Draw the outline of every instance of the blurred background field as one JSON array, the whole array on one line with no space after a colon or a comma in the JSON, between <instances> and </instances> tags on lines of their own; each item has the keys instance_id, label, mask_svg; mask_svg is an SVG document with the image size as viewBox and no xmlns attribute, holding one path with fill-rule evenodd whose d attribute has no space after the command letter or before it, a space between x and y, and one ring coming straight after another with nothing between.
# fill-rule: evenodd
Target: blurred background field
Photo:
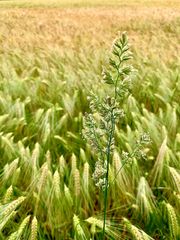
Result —
<instances>
[{"instance_id":1,"label":"blurred background field","mask_svg":"<svg viewBox=\"0 0 180 240\"><path fill-rule=\"evenodd\" d=\"M139 71L134 81L132 92L124 106L126 117L120 126L116 128L116 145L118 150L114 155L111 167L112 180L121 164L121 154L123 150L131 152L139 135L145 131L149 132L153 143L146 149L147 159L139 161L135 158L132 166L126 166L114 184L110 185L110 194L108 210L108 218L111 224L107 232L108 239L139 239L147 239L139 229L141 229L154 239L179 239L180 183L180 104L180 2L164 0L151 1L145 0L113 1L63 1L18 1L0 1L0 147L1 185L0 189L2 212L20 196L26 197L19 210L17 215L3 224L4 216L0 221L1 238L6 239L11 233L16 232L17 239L32 239L33 216L37 218L38 226L38 239L100 239L100 224L97 220L102 219L103 205L102 194L95 188L91 177L95 161L92 151L84 142L81 135L82 125L82 117L88 109L87 97L91 88L99 95L104 91L101 79L102 66L108 64L107 60L114 38L118 36L118 32L126 31L128 35L134 57L131 63ZM26 231L22 232L18 231L20 224L27 215L32 215L26 226ZM77 226L82 228L85 238L80 237ZM11 189L11 196L7 199L7 189ZM129 218L129 223L122 218Z\"/></svg>"},{"instance_id":2,"label":"blurred background field","mask_svg":"<svg viewBox=\"0 0 180 240\"><path fill-rule=\"evenodd\" d=\"M102 1L102 0L55 0L44 0L46 1L41 0L35 1L36 0L29 1L31 0L16 0L18 1L10 0L1 0L2 4L6 7L12 6L21 7L25 6L29 7L35 7L39 6L46 7L52 6L53 7L94 7L103 6L101 7L111 6L115 7L122 6L130 6L128 7L135 6L161 6L174 7L178 7L179 5L179 1L177 0L166 0L168 1L161 0L155 1L157 0L127 0L129 1L121 0L114 0L110 1L106 0Z\"/></svg>"}]
</instances>

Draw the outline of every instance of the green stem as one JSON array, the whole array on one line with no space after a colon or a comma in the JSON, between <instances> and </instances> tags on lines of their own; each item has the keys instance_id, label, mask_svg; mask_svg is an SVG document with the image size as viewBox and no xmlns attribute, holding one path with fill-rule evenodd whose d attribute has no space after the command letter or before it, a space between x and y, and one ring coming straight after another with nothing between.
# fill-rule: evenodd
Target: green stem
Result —
<instances>
[{"instance_id":1,"label":"green stem","mask_svg":"<svg viewBox=\"0 0 180 240\"><path fill-rule=\"evenodd\" d=\"M112 127L111 125L111 130L108 143L106 154L107 163L106 170L106 175L105 177L106 181L104 195L104 211L103 228L103 232L102 239L104 240L105 238L105 233L106 219L107 203L108 192L109 178L109 168L111 153L111 148L112 140L114 135L115 125L114 112L113 110L115 109L112 109L111 114L111 121Z\"/></svg>"},{"instance_id":2,"label":"green stem","mask_svg":"<svg viewBox=\"0 0 180 240\"><path fill-rule=\"evenodd\" d=\"M112 106L111 115L111 130L108 142L108 144L106 152L107 165L106 168L106 174L105 178L106 180L104 196L104 212L103 227L102 240L106 239L105 238L105 235L106 219L107 206L108 194L109 176L109 167L111 155L111 146L114 135L115 127L114 106L113 108ZM116 101L118 93L117 92L117 86L119 78L119 69L121 64L121 60L119 56L119 62L117 72L117 76L115 81L114 90L114 95L115 101Z\"/></svg>"}]
</instances>

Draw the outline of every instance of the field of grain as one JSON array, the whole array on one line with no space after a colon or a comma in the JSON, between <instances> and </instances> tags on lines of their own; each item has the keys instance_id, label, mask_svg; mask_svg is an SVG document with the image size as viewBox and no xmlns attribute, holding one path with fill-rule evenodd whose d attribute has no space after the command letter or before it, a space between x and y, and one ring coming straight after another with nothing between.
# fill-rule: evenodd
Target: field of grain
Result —
<instances>
[{"instance_id":1,"label":"field of grain","mask_svg":"<svg viewBox=\"0 0 180 240\"><path fill-rule=\"evenodd\" d=\"M48 239L61 240L98 240L102 239L104 202L103 191L96 187L92 177L98 158L91 147L82 135L85 112L90 112L88 97L93 90L95 95L102 97L106 94L111 94L111 90L102 81L102 66L107 66L114 39L126 30L128 36L133 58L130 62L137 71L133 78L131 92L124 101L122 107L126 116L115 126L115 144L110 164L106 229L106 239L148 240L180 240L180 89L180 2L175 0L157 1L141 0L117 1L63 0L37 1L13 0L0 2L0 194L0 239L17 240L44 240ZM132 155L138 140L143 133L148 133L151 141L142 151L140 156ZM129 164L124 165L122 169L124 152L133 156Z\"/></svg>"}]
</instances>

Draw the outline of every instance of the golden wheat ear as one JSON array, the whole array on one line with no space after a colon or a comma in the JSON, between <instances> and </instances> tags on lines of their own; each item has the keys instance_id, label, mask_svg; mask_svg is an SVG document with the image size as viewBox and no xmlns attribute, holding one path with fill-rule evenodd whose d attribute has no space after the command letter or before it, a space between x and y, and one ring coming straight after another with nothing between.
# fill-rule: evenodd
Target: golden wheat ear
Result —
<instances>
[{"instance_id":1,"label":"golden wheat ear","mask_svg":"<svg viewBox=\"0 0 180 240\"><path fill-rule=\"evenodd\" d=\"M132 239L139 240L153 240L153 238L151 237L142 230L133 225L128 219L124 218L123 217L123 222L126 227L128 232L130 232L132 237L134 238Z\"/></svg>"},{"instance_id":2,"label":"golden wheat ear","mask_svg":"<svg viewBox=\"0 0 180 240\"><path fill-rule=\"evenodd\" d=\"M180 235L180 230L178 220L175 209L174 208L171 204L167 203L164 203L166 209L168 220L168 225L170 233L171 239L177 239L180 237L179 233Z\"/></svg>"},{"instance_id":3,"label":"golden wheat ear","mask_svg":"<svg viewBox=\"0 0 180 240\"><path fill-rule=\"evenodd\" d=\"M74 239L84 240L88 240L88 238L87 238L82 226L81 227L81 223L80 220L78 216L74 214L73 218L73 222L75 234L75 238Z\"/></svg>"},{"instance_id":4,"label":"golden wheat ear","mask_svg":"<svg viewBox=\"0 0 180 240\"><path fill-rule=\"evenodd\" d=\"M38 227L38 222L36 216L34 216L32 221L31 224L31 233L30 240L37 240L38 238L37 239Z\"/></svg>"}]
</instances>

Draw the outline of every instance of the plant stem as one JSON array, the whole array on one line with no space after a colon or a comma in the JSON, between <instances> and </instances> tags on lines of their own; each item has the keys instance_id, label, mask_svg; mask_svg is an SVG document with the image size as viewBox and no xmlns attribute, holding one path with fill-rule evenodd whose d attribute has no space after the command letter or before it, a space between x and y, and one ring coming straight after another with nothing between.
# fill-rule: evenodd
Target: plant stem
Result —
<instances>
[{"instance_id":1,"label":"plant stem","mask_svg":"<svg viewBox=\"0 0 180 240\"><path fill-rule=\"evenodd\" d=\"M106 154L107 163L106 170L106 174L105 178L106 180L104 196L104 212L103 227L103 231L102 240L106 239L105 238L105 234L106 220L107 202L108 198L108 194L109 176L109 167L111 155L111 149L112 141L114 136L115 126L114 108L115 107L112 107L111 114L111 130L108 142ZM117 84L119 77L119 71L117 71L117 77L115 82L114 95L115 100L116 102L117 94ZM118 67L119 68L121 64L121 62L120 60Z\"/></svg>"},{"instance_id":2,"label":"plant stem","mask_svg":"<svg viewBox=\"0 0 180 240\"><path fill-rule=\"evenodd\" d=\"M108 193L109 177L109 168L111 153L111 146L114 134L115 127L114 110L112 107L111 116L111 130L109 138L108 143L106 154L107 163L106 170L106 175L105 177L106 181L104 195L104 211L103 228L103 232L102 239L104 240L105 238L105 234L106 218L107 203Z\"/></svg>"}]
</instances>

